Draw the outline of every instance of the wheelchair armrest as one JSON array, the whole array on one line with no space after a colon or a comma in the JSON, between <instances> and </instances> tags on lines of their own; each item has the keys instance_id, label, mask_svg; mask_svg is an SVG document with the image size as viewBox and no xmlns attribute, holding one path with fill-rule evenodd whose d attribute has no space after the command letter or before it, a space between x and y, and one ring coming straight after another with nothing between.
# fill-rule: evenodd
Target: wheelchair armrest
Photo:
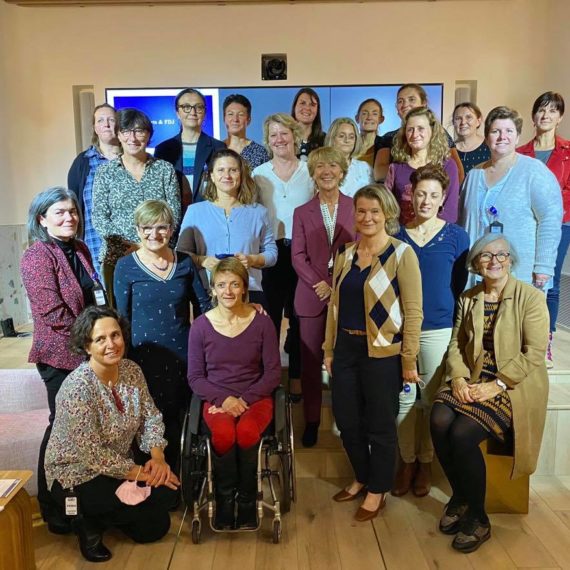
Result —
<instances>
[{"instance_id":1,"label":"wheelchair armrest","mask_svg":"<svg viewBox=\"0 0 570 570\"><path fill-rule=\"evenodd\" d=\"M199 434L200 423L202 414L202 408L203 402L197 395L193 394L191 399L190 406L188 414L188 425L190 432L195 435Z\"/></svg>"},{"instance_id":2,"label":"wheelchair armrest","mask_svg":"<svg viewBox=\"0 0 570 570\"><path fill-rule=\"evenodd\" d=\"M278 386L275 390L273 394L274 402L274 418L275 432L277 433L283 431L286 427L287 405L287 396L285 388L282 386Z\"/></svg>"}]
</instances>

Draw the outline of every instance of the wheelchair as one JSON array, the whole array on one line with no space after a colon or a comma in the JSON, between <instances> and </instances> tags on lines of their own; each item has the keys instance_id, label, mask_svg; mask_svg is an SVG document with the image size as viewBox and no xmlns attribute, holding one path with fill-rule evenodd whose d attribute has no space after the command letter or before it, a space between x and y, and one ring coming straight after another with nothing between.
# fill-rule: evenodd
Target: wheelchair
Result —
<instances>
[{"instance_id":1,"label":"wheelchair","mask_svg":"<svg viewBox=\"0 0 570 570\"><path fill-rule=\"evenodd\" d=\"M274 404L274 413L272 421L263 434L258 447L257 458L257 497L256 501L257 523L256 528L221 530L214 527L215 495L212 450L209 431L202 418L203 401L193 394L184 422L181 439L181 485L182 497L186 506L185 516L189 510L192 516L191 525L192 543L200 544L202 528L201 512L206 510L210 528L216 533L257 532L260 528L266 510L272 514L272 540L275 544L280 542L282 534L282 516L290 510L292 501L296 500L294 449L291 406L285 389L280 386L273 392ZM264 496L264 480L268 491Z\"/></svg>"}]
</instances>

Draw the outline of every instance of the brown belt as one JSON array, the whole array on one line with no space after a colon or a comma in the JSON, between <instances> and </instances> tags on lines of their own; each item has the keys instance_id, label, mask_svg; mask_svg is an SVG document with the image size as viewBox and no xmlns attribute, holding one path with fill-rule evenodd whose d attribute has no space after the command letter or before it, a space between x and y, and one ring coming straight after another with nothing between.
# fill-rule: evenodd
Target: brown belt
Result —
<instances>
[{"instance_id":1,"label":"brown belt","mask_svg":"<svg viewBox=\"0 0 570 570\"><path fill-rule=\"evenodd\" d=\"M350 335L357 336L366 336L368 332L360 330L348 329L342 328L343 331Z\"/></svg>"}]
</instances>

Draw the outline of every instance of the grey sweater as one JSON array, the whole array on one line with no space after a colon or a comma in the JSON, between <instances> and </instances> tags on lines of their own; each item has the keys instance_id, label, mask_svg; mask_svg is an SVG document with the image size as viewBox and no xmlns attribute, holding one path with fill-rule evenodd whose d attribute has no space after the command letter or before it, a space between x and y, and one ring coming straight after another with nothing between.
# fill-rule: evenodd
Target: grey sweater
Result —
<instances>
[{"instance_id":1,"label":"grey sweater","mask_svg":"<svg viewBox=\"0 0 570 570\"><path fill-rule=\"evenodd\" d=\"M472 169L465 180L461 196L460 223L468 233L472 244L487 231L493 218L488 212L489 206L494 206L498 212L498 219L504 226L503 231L518 253L521 262L513 273L520 280L532 283L532 273L553 275L561 232L563 210L559 184L548 168L538 160L522 155L517 155L517 162L495 186L489 188L485 180L485 170L482 165Z\"/></svg>"}]
</instances>

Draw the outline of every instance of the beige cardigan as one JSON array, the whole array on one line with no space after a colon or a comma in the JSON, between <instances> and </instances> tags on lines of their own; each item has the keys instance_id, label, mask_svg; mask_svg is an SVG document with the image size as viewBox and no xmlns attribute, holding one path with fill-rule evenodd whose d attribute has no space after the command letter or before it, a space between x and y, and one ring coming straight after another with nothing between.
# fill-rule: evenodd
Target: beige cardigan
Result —
<instances>
[{"instance_id":1,"label":"beige cardigan","mask_svg":"<svg viewBox=\"0 0 570 570\"><path fill-rule=\"evenodd\" d=\"M543 433L548 395L548 376L545 364L545 354L548 338L548 313L544 293L533 287L518 280L511 276L504 289L494 328L494 344L497 367L497 375L508 387L508 394L512 402L514 441L514 460L511 478L535 472ZM457 377L463 377L472 383L479 378L483 363L482 343L484 319L484 285L480 284L464 293L458 302L457 317L446 361L446 383Z\"/></svg>"},{"instance_id":2,"label":"beige cardigan","mask_svg":"<svg viewBox=\"0 0 570 570\"><path fill-rule=\"evenodd\" d=\"M370 357L381 358L401 354L403 369L408 370L416 370L416 361L419 350L419 340L423 318L422 305L422 286L418 260L412 247L391 236L386 246L373 261L370 272L366 280L364 292L368 353ZM328 308L325 339L323 349L326 357L332 357L337 336L338 322L339 294L340 286L350 269L357 247L357 242L351 242L340 248L334 262L331 299ZM397 290L391 286L397 282Z\"/></svg>"}]
</instances>

